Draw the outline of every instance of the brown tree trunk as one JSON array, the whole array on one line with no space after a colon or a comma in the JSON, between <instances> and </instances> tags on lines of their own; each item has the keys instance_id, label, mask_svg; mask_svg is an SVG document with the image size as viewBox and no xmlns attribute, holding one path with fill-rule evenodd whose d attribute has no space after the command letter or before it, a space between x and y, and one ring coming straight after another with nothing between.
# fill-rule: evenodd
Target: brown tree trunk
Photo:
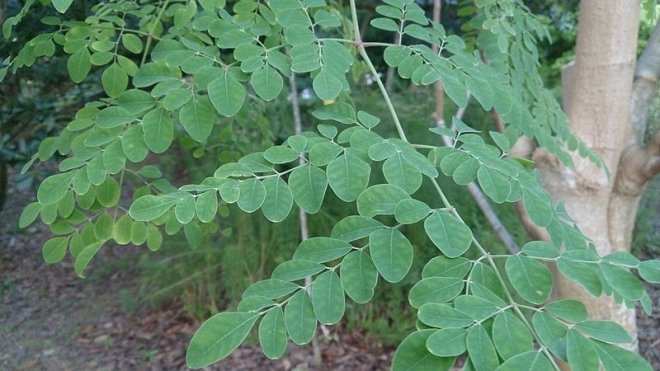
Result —
<instances>
[{"instance_id":1,"label":"brown tree trunk","mask_svg":"<svg viewBox=\"0 0 660 371\"><path fill-rule=\"evenodd\" d=\"M565 168L545 152L538 150L533 154L540 168L542 182L556 201L562 201L584 234L591 238L599 253L603 255L619 250L629 250L633 226L640 195L646 182L657 170L657 155L660 139L653 140L646 147L642 147L637 120L633 120L633 110L645 111L646 107L632 108L642 89L638 88L639 72L635 72L640 3L636 0L581 0L575 62L567 66L562 74L563 94L563 105L569 119L571 131L590 148L600 155L611 176L586 159L574 155L575 168ZM594 298L572 282L557 276L557 295L563 298L574 298L584 301L592 318L615 320L636 338L635 312L615 303L611 297ZM660 61L656 60L654 72L649 74L652 86L657 86L657 69ZM648 44L658 43L656 34ZM631 348L636 348L636 341Z\"/></svg>"}]
</instances>

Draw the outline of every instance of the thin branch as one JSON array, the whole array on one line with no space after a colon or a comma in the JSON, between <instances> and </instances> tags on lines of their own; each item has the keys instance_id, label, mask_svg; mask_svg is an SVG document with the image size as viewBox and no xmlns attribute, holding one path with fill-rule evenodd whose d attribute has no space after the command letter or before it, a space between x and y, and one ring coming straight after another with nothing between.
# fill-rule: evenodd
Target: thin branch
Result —
<instances>
[{"instance_id":1,"label":"thin branch","mask_svg":"<svg viewBox=\"0 0 660 371\"><path fill-rule=\"evenodd\" d=\"M634 130L634 143L641 146L644 140L646 129L646 125L648 109L654 101L658 89L658 80L660 76L660 22L658 22L655 27L642 54L640 56L636 64L635 75L631 100L631 117Z\"/></svg>"},{"instance_id":2,"label":"thin branch","mask_svg":"<svg viewBox=\"0 0 660 371\"><path fill-rule=\"evenodd\" d=\"M292 110L294 122L294 131L296 135L302 133L302 124L301 113L299 104L297 86L295 73L291 73L289 80L291 99ZM299 220L301 241L305 241L309 238L308 217L305 211L301 208L299 208ZM312 341L313 359L314 364L318 366L322 361L322 357L316 336ZM312 283L312 276L305 277L305 286L309 287ZM299 165L301 166L305 164L305 159L301 156L299 159Z\"/></svg>"}]
</instances>

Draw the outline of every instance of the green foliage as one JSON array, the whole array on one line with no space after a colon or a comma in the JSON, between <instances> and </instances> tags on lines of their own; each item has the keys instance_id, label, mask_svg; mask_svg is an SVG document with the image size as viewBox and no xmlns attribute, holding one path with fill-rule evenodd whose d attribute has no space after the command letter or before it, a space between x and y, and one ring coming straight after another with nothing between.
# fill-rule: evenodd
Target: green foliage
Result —
<instances>
[{"instance_id":1,"label":"green foliage","mask_svg":"<svg viewBox=\"0 0 660 371\"><path fill-rule=\"evenodd\" d=\"M37 195L38 203L28 206L19 220L24 227L39 218L57 235L43 246L46 262L62 261L68 248L79 276L106 242L145 244L152 250L160 249L164 236L183 232L187 245L199 252L219 230L215 214L228 215L230 203L245 213L260 213L271 222L285 221L295 206L310 214L319 213L330 194L356 206L326 234L302 241L288 261L281 262L267 279L263 266L243 272L257 279L243 293L235 311L224 311L208 319L193 336L186 357L188 366L198 369L219 361L236 349L256 326L263 352L270 358L283 357L289 337L296 345L310 342L318 324L334 325L343 317L348 305L346 295L359 304L374 298L380 276L389 284L410 279L409 304L417 310L418 328L400 343L393 362L393 369L450 369L457 356L467 353L468 367L478 370L558 369L556 358L588 370L599 362L609 369L624 363L650 369L637 355L610 344L631 341L625 331L612 323L589 320L578 301L547 302L554 282L545 263L556 264L560 272L595 295L608 294L631 308L640 300L648 311L651 302L632 268L645 280L658 282L658 261L640 262L625 253L600 257L560 205L555 205L539 183L536 172L505 153L518 136L527 135L568 165L572 149L600 164L600 160L568 132L565 116L538 76L536 41L547 32L522 3L479 0L471 23L479 32L475 42L489 63L457 36L448 34L442 26L428 21L418 4L410 0L386 0L371 25L382 30L403 32L408 44L362 43L354 1L350 1L350 18L320 0L281 0L265 4L242 0L233 5L233 15L224 9L225 1L196 1L141 6L139 2L103 2L82 22L57 19L57 29L40 34L68 54L68 73L74 82L83 82L92 71L102 70L101 83L108 97L86 104L58 137L47 141L34 158L44 162L56 153L65 156L57 173L44 180ZM411 144L385 88L377 82L400 138L382 134L381 118L359 109L350 97L349 72L359 75L364 67L377 79L367 47L384 46L383 59L403 78L423 87L442 80L448 97L461 108L468 104L468 90L483 110L497 109L507 127L504 133L487 136L455 117L452 130L433 130L431 144ZM197 184L175 186L165 179L157 168L140 164L151 153L172 152L174 140L200 158L213 145L250 143L250 138L234 136L232 129L251 121L263 103L278 97L290 73L309 74L314 94L325 103L311 114L323 123L314 131L288 137L283 143L242 156L235 152L220 153L218 170ZM460 186L476 180L493 203L521 201L534 223L549 230L551 243L528 242L520 255L489 255L438 183L441 173ZM441 255L424 261L421 280L410 274L416 254L407 232L422 227L425 243L437 247ZM31 42L8 63L12 71L34 64L40 51ZM143 184L129 208L121 204L119 195L126 177ZM225 247L225 270L238 270L231 254L249 253L251 246ZM58 12L65 14L72 1L51 1ZM429 199L420 191L427 182L438 194ZM453 137L453 147L438 146L442 135ZM8 21L7 34L26 12ZM128 57L142 52L140 63ZM494 259L505 259L502 271ZM441 46L438 54L430 46Z\"/></svg>"}]
</instances>

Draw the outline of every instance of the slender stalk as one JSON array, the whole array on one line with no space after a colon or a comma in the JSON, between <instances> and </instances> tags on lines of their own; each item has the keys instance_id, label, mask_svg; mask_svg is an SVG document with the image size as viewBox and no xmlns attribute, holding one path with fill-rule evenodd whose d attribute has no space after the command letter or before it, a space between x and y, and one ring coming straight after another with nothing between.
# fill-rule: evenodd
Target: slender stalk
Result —
<instances>
[{"instance_id":1,"label":"slender stalk","mask_svg":"<svg viewBox=\"0 0 660 371\"><path fill-rule=\"evenodd\" d=\"M297 89L295 73L291 73L289 80L291 99L292 110L294 122L294 130L295 134L300 134L302 131L302 122ZM301 241L305 241L309 238L308 217L307 213L301 208L299 208L299 220ZM314 337L312 341L312 347L314 364L318 366L322 363L322 357L317 339ZM312 276L307 276L304 281L306 287L310 287L312 283ZM303 166L306 162L305 158L301 156L299 159L299 166Z\"/></svg>"},{"instance_id":2,"label":"slender stalk","mask_svg":"<svg viewBox=\"0 0 660 371\"><path fill-rule=\"evenodd\" d=\"M140 64L142 65L145 63L150 50L151 44L153 40L155 30L157 25L160 21L165 10L169 4L170 0L165 0L149 32L145 46L145 47L141 62Z\"/></svg>"},{"instance_id":3,"label":"slender stalk","mask_svg":"<svg viewBox=\"0 0 660 371\"><path fill-rule=\"evenodd\" d=\"M357 14L355 0L350 0L350 4L353 24L354 24L355 38L359 53L374 75L398 132L401 139L408 142L396 112L387 92L363 46L357 25ZM472 242L486 259L495 272L497 278L504 290L506 297L513 309L518 315L534 336L538 339L533 328L522 312L513 298L503 278L499 272L498 268L491 256L476 239L472 236ZM436 179L430 178L444 206L465 225L465 222L451 204L442 190ZM548 358L556 370L561 370L554 358L546 348L541 345L541 350ZM539 345L542 342L538 341Z\"/></svg>"}]
</instances>

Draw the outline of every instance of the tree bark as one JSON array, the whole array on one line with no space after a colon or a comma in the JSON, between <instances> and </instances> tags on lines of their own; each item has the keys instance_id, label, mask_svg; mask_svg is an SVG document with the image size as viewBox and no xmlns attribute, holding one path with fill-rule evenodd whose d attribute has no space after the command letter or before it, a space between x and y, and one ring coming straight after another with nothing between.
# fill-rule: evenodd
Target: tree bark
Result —
<instances>
[{"instance_id":1,"label":"tree bark","mask_svg":"<svg viewBox=\"0 0 660 371\"><path fill-rule=\"evenodd\" d=\"M556 201L563 201L582 232L592 240L599 254L605 255L618 250L629 250L632 230L640 193L647 178L640 183L633 194L622 195L619 184L639 172L623 162L629 152L631 139L634 135L631 107L631 103L634 99L633 88L640 3L636 0L581 0L575 62L567 66L562 73L563 103L572 132L592 150L600 155L610 175L588 160L577 155L573 156L575 167L570 169L565 168L556 160L541 150L535 151L534 156L541 172L541 180ZM581 288L562 277L557 276L556 294L563 298L575 298L584 301L592 318L613 320L619 323L636 339L635 312L615 303L611 297L593 298Z\"/></svg>"}]
</instances>

